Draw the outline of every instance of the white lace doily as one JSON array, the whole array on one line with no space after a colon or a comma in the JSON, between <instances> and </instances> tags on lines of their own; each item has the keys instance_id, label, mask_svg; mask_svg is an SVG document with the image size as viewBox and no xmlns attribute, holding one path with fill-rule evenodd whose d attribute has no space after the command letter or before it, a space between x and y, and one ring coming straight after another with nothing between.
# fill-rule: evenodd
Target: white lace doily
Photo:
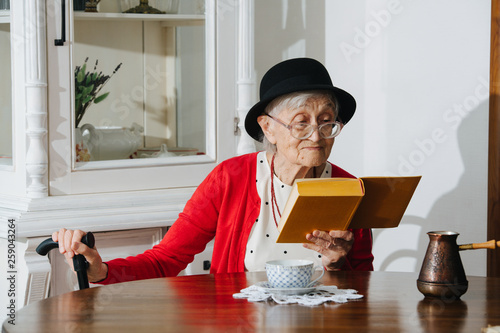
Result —
<instances>
[{"instance_id":1,"label":"white lace doily","mask_svg":"<svg viewBox=\"0 0 500 333\"><path fill-rule=\"evenodd\" d=\"M357 291L353 289L339 289L335 286L316 286L314 290L302 295L288 295L280 293L273 293L269 291L269 288L264 288L257 285L253 285L244 289L243 289L238 293L233 294L233 297L239 299L246 299L252 302L257 302L271 300L279 304L291 304L295 303L308 306L313 306L322 304L326 302L345 303L349 300L363 298L363 295L357 294Z\"/></svg>"}]
</instances>

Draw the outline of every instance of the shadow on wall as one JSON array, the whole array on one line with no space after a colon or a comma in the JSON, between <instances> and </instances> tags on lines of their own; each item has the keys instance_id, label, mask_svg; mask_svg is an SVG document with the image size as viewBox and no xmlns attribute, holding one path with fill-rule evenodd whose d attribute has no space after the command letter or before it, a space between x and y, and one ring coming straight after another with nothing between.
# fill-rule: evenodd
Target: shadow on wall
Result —
<instances>
[{"instance_id":1,"label":"shadow on wall","mask_svg":"<svg viewBox=\"0 0 500 333\"><path fill-rule=\"evenodd\" d=\"M486 241L486 233L481 231L486 230L487 190L487 161L484 160L487 155L487 137L484 133L488 128L488 101L484 101L465 116L458 125L457 132L458 144L464 167L464 171L456 187L436 201L426 218L405 215L398 229L405 229L413 231L419 231L417 235L404 235L412 238L406 243L415 245L417 247L398 250L391 253L381 261L378 270L383 271L388 270L393 262L410 259L415 262L414 271L419 272L429 241L427 232L439 230L450 230L460 233L457 242L461 244ZM486 271L485 262L485 250L461 252L461 257L467 274L474 275L484 275ZM374 243L388 240L382 236L385 230L374 230Z\"/></svg>"}]
</instances>

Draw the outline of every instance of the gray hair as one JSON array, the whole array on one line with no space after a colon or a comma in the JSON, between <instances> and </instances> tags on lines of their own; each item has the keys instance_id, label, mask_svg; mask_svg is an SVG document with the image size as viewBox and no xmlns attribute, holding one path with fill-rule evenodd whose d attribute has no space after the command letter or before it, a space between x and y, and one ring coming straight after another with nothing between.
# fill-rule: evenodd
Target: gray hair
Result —
<instances>
[{"instance_id":1,"label":"gray hair","mask_svg":"<svg viewBox=\"0 0 500 333\"><path fill-rule=\"evenodd\" d=\"M315 98L326 97L330 99L334 106L335 117L336 119L339 113L339 108L337 100L334 95L328 91L318 90L319 91L296 92L284 95L276 98L269 103L265 108L264 113L272 116L276 116L280 114L284 109L296 109L305 104L308 99ZM264 150L271 153L275 153L277 150L276 145L271 143L263 133L263 138L262 142Z\"/></svg>"}]
</instances>

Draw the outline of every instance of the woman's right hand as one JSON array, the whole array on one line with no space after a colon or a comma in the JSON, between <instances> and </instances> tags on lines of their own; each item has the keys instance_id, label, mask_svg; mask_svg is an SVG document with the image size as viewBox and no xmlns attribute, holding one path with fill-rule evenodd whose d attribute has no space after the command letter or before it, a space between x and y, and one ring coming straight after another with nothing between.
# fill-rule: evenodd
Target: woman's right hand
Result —
<instances>
[{"instance_id":1,"label":"woman's right hand","mask_svg":"<svg viewBox=\"0 0 500 333\"><path fill-rule=\"evenodd\" d=\"M52 239L56 242L58 242L60 253L64 254L67 262L74 271L72 258L79 253L85 257L89 264L87 269L87 273L89 282L97 282L103 280L107 277L108 268L106 264L102 262L102 260L95 246L91 248L81 242L82 237L87 233L80 230L68 230L63 228L52 234Z\"/></svg>"}]
</instances>

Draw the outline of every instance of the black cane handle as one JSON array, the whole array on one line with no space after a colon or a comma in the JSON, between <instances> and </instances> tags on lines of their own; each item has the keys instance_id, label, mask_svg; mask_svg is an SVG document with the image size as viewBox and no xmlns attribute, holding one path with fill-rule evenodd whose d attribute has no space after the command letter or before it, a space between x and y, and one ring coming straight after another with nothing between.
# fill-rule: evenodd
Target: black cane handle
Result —
<instances>
[{"instance_id":1,"label":"black cane handle","mask_svg":"<svg viewBox=\"0 0 500 333\"><path fill-rule=\"evenodd\" d=\"M59 246L58 242L53 241L52 238L49 238L40 243L36 249L36 252L41 255L47 255L49 251L55 248L58 248ZM95 244L95 240L94 236L92 232L88 232L85 236L82 237L81 242L88 246L88 247L93 248Z\"/></svg>"},{"instance_id":2,"label":"black cane handle","mask_svg":"<svg viewBox=\"0 0 500 333\"><path fill-rule=\"evenodd\" d=\"M77 274L78 283L81 290L84 289L89 288L89 284L87 274L88 263L83 255L78 254L73 257L73 266L74 270ZM41 255L47 255L49 251L55 248L58 248L59 246L58 242L53 241L52 238L48 238L37 246L36 252ZM94 235L90 232L82 237L81 242L88 246L88 247L93 248L95 244L95 240Z\"/></svg>"}]
</instances>

